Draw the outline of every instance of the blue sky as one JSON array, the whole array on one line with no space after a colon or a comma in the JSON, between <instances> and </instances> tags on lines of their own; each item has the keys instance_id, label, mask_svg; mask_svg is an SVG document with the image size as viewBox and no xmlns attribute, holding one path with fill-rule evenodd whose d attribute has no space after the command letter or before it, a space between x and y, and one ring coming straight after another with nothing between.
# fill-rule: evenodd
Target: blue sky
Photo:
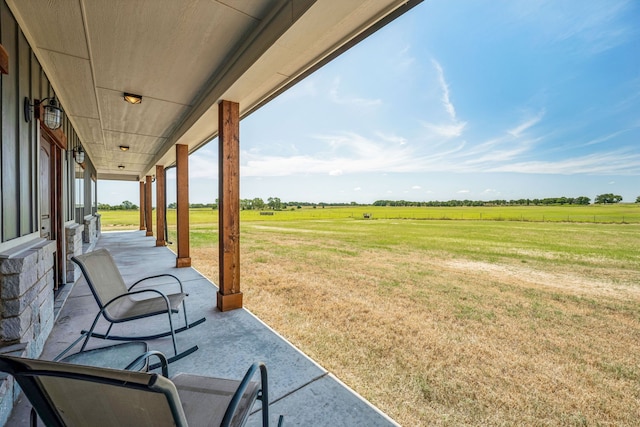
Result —
<instances>
[{"instance_id":1,"label":"blue sky","mask_svg":"<svg viewBox=\"0 0 640 427\"><path fill-rule=\"evenodd\" d=\"M592 198L601 193L621 194L625 202L634 202L640 191L640 1L544 0L501 1L427 0L241 122L241 198L278 197L283 201L370 203L380 199L431 200L469 199L480 200L586 196ZM211 203L217 198L217 140L190 156L190 202ZM138 184L100 181L99 202L119 205L124 197L138 203ZM175 201L175 174L168 172L169 202Z\"/></svg>"}]
</instances>

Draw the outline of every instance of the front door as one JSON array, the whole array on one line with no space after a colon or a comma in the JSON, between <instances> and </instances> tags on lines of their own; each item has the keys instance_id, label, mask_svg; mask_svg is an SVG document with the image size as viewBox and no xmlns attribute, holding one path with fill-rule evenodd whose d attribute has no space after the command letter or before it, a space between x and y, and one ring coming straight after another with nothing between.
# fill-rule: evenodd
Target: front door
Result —
<instances>
[{"instance_id":1,"label":"front door","mask_svg":"<svg viewBox=\"0 0 640 427\"><path fill-rule=\"evenodd\" d=\"M52 225L51 204L51 162L51 144L43 138L40 138L40 194L41 216L41 223L40 236L46 239L52 239L52 234L51 229Z\"/></svg>"}]
</instances>

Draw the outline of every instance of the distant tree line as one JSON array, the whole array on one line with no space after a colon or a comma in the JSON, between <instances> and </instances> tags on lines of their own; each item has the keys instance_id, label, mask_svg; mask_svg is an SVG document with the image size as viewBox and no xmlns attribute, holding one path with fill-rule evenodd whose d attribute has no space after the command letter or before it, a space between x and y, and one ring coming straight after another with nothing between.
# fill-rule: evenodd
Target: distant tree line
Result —
<instances>
[{"instance_id":1,"label":"distant tree line","mask_svg":"<svg viewBox=\"0 0 640 427\"><path fill-rule=\"evenodd\" d=\"M579 197L563 197L508 200L503 199L486 201L474 200L423 201L389 200L378 200L374 202L373 206L427 207L492 206L569 205L588 205L592 202L589 197L581 196ZM283 202L279 197L269 197L266 203L262 198L240 199L240 210L275 210L298 209L304 207L323 208L327 206L341 207L348 206L369 206L369 204L359 204L355 202L342 203L308 202L301 202L297 201ZM98 203L98 210L137 210L138 206L129 201L125 201L118 205L113 205ZM611 204L618 203L623 200L622 196L611 193L596 195L594 200L595 204ZM218 209L218 198L216 202L207 204L197 203L190 204L189 208L199 208ZM168 204L168 209L177 209L177 202ZM640 196L638 196L634 203L640 203Z\"/></svg>"},{"instance_id":2,"label":"distant tree line","mask_svg":"<svg viewBox=\"0 0 640 427\"><path fill-rule=\"evenodd\" d=\"M436 207L483 206L508 206L512 205L516 206L543 205L586 205L590 204L591 199L585 196L575 197L557 197L555 198L506 200L502 199L485 201L477 200L460 200L438 201L424 201L420 202L400 200L399 201L387 200L378 200L373 203L374 206L398 206L421 207Z\"/></svg>"},{"instance_id":3,"label":"distant tree line","mask_svg":"<svg viewBox=\"0 0 640 427\"><path fill-rule=\"evenodd\" d=\"M98 210L103 210L101 211L110 210L137 210L139 207L131 202L127 200L123 202L119 205L111 205L102 203L98 203L97 208L98 206Z\"/></svg>"}]
</instances>

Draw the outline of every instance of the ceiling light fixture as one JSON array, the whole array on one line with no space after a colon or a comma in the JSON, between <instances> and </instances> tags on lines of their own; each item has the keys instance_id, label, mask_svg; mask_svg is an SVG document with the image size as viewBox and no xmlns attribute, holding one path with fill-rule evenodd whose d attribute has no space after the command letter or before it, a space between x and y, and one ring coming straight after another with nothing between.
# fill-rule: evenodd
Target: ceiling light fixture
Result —
<instances>
[{"instance_id":1,"label":"ceiling light fixture","mask_svg":"<svg viewBox=\"0 0 640 427\"><path fill-rule=\"evenodd\" d=\"M142 101L142 96L140 95L125 92L123 96L123 99L127 102L131 104L140 104Z\"/></svg>"},{"instance_id":2,"label":"ceiling light fixture","mask_svg":"<svg viewBox=\"0 0 640 427\"><path fill-rule=\"evenodd\" d=\"M123 170L125 169L125 166L121 164L119 166L118 164L118 169Z\"/></svg>"},{"instance_id":3,"label":"ceiling light fixture","mask_svg":"<svg viewBox=\"0 0 640 427\"><path fill-rule=\"evenodd\" d=\"M56 130L60 128L62 124L62 111L57 100L55 97L46 98L41 100L35 99L32 105L29 97L24 97L24 114L26 122L31 122L32 118L32 110L40 107L40 105L48 100L48 104L43 106L43 115L42 120L47 127L52 130ZM38 118L40 118L38 113Z\"/></svg>"},{"instance_id":4,"label":"ceiling light fixture","mask_svg":"<svg viewBox=\"0 0 640 427\"><path fill-rule=\"evenodd\" d=\"M119 148L122 151L128 151L130 147L125 145L120 145Z\"/></svg>"}]
</instances>

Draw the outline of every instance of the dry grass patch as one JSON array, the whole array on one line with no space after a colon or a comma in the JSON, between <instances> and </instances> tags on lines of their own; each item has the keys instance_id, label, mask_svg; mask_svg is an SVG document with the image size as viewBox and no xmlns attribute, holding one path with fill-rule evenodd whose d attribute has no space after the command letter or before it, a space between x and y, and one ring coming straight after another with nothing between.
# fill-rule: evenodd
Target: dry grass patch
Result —
<instances>
[{"instance_id":1,"label":"dry grass patch","mask_svg":"<svg viewBox=\"0 0 640 427\"><path fill-rule=\"evenodd\" d=\"M242 279L247 307L318 362L403 425L636 425L640 412L640 272L638 268L619 269L612 267L618 260L544 264L544 259L555 258L557 254L546 254L524 261L516 257L481 259L476 255L426 245L430 235L417 231L409 244L391 246L373 236L369 224L355 236L343 230L328 233L332 228L305 223L303 233L295 232L287 223L277 223L276 228L244 226L242 237ZM217 282L217 248L214 242L192 250L193 266Z\"/></svg>"}]
</instances>

